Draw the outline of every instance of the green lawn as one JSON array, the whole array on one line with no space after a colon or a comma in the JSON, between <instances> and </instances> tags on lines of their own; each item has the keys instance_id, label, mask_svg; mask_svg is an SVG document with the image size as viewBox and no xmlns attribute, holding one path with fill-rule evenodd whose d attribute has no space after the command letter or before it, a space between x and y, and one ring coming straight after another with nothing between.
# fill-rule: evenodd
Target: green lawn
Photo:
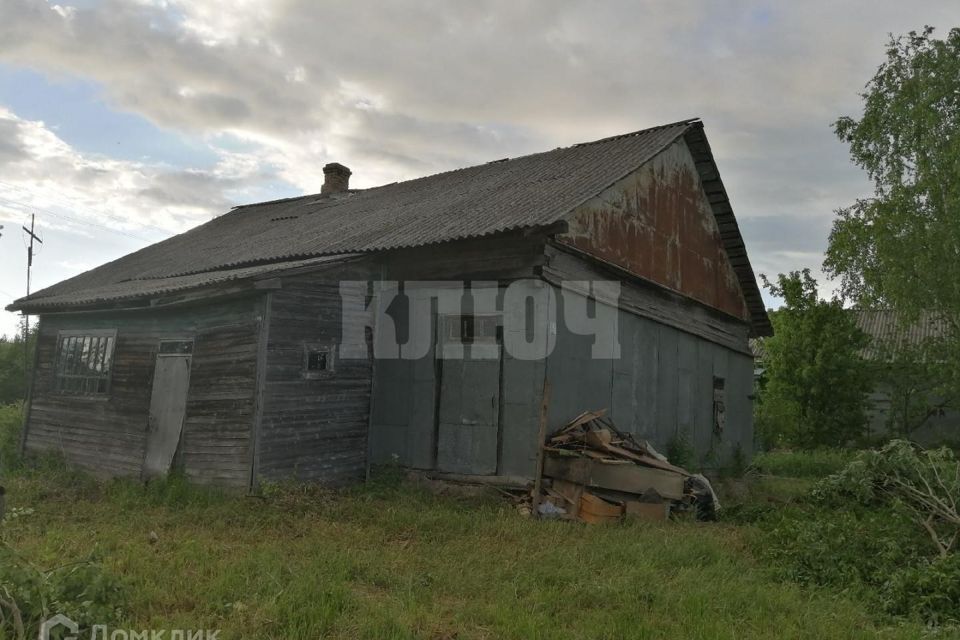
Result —
<instances>
[{"instance_id":1,"label":"green lawn","mask_svg":"<svg viewBox=\"0 0 960 640\"><path fill-rule=\"evenodd\" d=\"M220 638L539 638L554 640L566 638L915 638L922 634L919 626L884 627L863 604L832 591L807 589L776 580L749 552L750 528L730 524L679 522L660 525L635 522L606 527L522 519L509 502L494 494L472 498L437 496L418 489L381 483L344 492L278 491L264 499L206 493L175 483L147 490L126 481L103 484L67 474L29 472L7 477L8 506L31 506L35 512L7 526L13 546L37 565L51 567L84 558L95 549L109 572L122 577L127 595L124 619L110 628L147 629L221 629Z\"/></svg>"}]
</instances>

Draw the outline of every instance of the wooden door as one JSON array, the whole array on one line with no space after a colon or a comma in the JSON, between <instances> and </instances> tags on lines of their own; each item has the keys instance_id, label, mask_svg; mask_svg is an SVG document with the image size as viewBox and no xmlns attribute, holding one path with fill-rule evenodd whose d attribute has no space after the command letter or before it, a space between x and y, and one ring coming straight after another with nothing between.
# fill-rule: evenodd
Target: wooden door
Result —
<instances>
[{"instance_id":1,"label":"wooden door","mask_svg":"<svg viewBox=\"0 0 960 640\"><path fill-rule=\"evenodd\" d=\"M464 358L443 360L441 373L437 449L437 469L444 472L477 475L491 475L497 472L499 434L501 349L497 336L496 319L492 317L455 316L444 319L448 330L443 333L443 339L460 339L464 344Z\"/></svg>"},{"instance_id":2,"label":"wooden door","mask_svg":"<svg viewBox=\"0 0 960 640\"><path fill-rule=\"evenodd\" d=\"M189 341L169 341L162 344L157 358L152 390L146 448L142 474L144 479L166 476L171 467L179 445L184 421L189 387L192 345Z\"/></svg>"}]
</instances>

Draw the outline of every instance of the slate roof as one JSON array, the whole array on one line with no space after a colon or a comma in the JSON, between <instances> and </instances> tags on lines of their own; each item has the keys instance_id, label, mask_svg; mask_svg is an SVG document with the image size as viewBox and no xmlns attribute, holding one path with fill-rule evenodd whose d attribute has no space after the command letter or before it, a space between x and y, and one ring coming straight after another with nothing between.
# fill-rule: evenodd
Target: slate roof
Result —
<instances>
[{"instance_id":1,"label":"slate roof","mask_svg":"<svg viewBox=\"0 0 960 640\"><path fill-rule=\"evenodd\" d=\"M753 315L755 331L770 327L756 282L699 120L689 120L513 159L499 161L374 188L324 196L316 194L241 206L200 226L11 303L9 310L37 310L138 297L190 286L202 286L236 276L235 269L314 257L415 247L523 229L549 226L563 219L572 209L633 171L683 135L688 137L721 229L721 233Z\"/></svg>"},{"instance_id":2,"label":"slate roof","mask_svg":"<svg viewBox=\"0 0 960 640\"><path fill-rule=\"evenodd\" d=\"M30 297L31 309L35 303L41 308L46 309L114 302L134 298L167 295L207 286L264 278L293 269L329 266L341 263L361 254L343 254L332 256L323 256L301 260L288 261L163 278L151 278L135 280L126 280L87 289L69 290L62 293L51 293L38 298ZM53 287L43 291L52 291Z\"/></svg>"},{"instance_id":3,"label":"slate roof","mask_svg":"<svg viewBox=\"0 0 960 640\"><path fill-rule=\"evenodd\" d=\"M884 350L896 351L905 347L918 347L929 341L943 338L948 335L947 321L931 312L923 312L915 322L908 324L902 323L897 313L891 310L853 310L858 327L872 338L872 344L864 350L864 357L870 359L885 357Z\"/></svg>"},{"instance_id":4,"label":"slate roof","mask_svg":"<svg viewBox=\"0 0 960 640\"><path fill-rule=\"evenodd\" d=\"M906 347L918 347L929 341L943 338L948 335L949 327L944 319L931 312L922 312L916 322L908 324L902 323L897 313L887 309L871 310L853 309L848 312L853 315L856 325L871 338L871 344L862 350L861 354L865 359L872 360L886 358L891 350L896 351ZM750 339L750 345L755 359L762 362L767 356L765 340L760 339Z\"/></svg>"}]
</instances>

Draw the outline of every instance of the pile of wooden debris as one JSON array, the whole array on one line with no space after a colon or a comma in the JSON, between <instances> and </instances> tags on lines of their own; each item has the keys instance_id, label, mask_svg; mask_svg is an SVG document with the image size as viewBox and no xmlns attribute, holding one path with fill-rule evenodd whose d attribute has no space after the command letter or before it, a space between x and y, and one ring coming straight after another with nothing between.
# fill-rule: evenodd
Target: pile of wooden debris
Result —
<instances>
[{"instance_id":1,"label":"pile of wooden debris","mask_svg":"<svg viewBox=\"0 0 960 640\"><path fill-rule=\"evenodd\" d=\"M666 520L672 511L695 511L699 518L711 519L719 506L709 482L701 475L692 474L672 464L648 444L618 430L606 414L606 410L583 413L547 439L540 451L542 474L533 490L531 511L538 516L580 520L591 523L616 521L628 514L651 520Z\"/></svg>"}]
</instances>

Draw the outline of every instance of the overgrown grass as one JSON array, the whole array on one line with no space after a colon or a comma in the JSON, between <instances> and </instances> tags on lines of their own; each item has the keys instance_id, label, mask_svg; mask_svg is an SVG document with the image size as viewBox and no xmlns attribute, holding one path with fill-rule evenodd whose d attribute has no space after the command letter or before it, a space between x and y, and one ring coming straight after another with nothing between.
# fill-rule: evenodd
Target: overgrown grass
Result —
<instances>
[{"instance_id":1,"label":"overgrown grass","mask_svg":"<svg viewBox=\"0 0 960 640\"><path fill-rule=\"evenodd\" d=\"M2 484L2 477L3 473L14 468L18 463L18 452L22 419L22 409L20 404L11 404L7 405L0 405L0 484Z\"/></svg>"},{"instance_id":2,"label":"overgrown grass","mask_svg":"<svg viewBox=\"0 0 960 640\"><path fill-rule=\"evenodd\" d=\"M821 478L840 471L855 458L856 451L843 449L819 449L821 450L801 451L777 450L758 454L753 458L752 467L762 473L781 477L800 478Z\"/></svg>"},{"instance_id":3,"label":"overgrown grass","mask_svg":"<svg viewBox=\"0 0 960 640\"><path fill-rule=\"evenodd\" d=\"M770 473L769 459L802 478L764 476L750 480L745 506L733 507L725 523L633 523L609 527L525 520L497 493L476 497L439 496L400 483L395 473L367 486L336 492L307 487L271 487L264 498L245 497L194 487L177 477L145 486L129 481L102 482L49 462L23 467L6 476L8 506L34 509L3 528L4 539L32 566L49 569L96 557L96 578L118 595L111 629L221 629L221 638L626 638L919 638L923 627L876 617L868 592L822 587L792 571L796 538L776 539L773 515L797 513L822 461L791 461L779 454L761 458L761 468ZM18 429L19 415L0 413L0 440ZM778 556L768 553L774 541L784 553ZM873 551L857 546L852 553Z\"/></svg>"},{"instance_id":4,"label":"overgrown grass","mask_svg":"<svg viewBox=\"0 0 960 640\"><path fill-rule=\"evenodd\" d=\"M751 545L756 555L780 577L816 588L826 588L847 593L889 618L911 619L939 627L946 638L960 635L960 556L955 552L941 556L927 529L936 527L944 540L951 540L951 521L928 513L911 510L900 496L890 493L889 479L897 474L906 479L918 469L926 468L927 455L906 443L892 443L880 450L846 453L789 454L782 452L758 461L757 466L766 471L773 469L805 476L793 479L761 474L754 482L751 495L728 508L723 515L727 521L749 526ZM948 451L941 455L930 451L930 460L936 460L941 478L955 478L960 470ZM836 470L825 478L815 478L817 470Z\"/></svg>"},{"instance_id":5,"label":"overgrown grass","mask_svg":"<svg viewBox=\"0 0 960 640\"><path fill-rule=\"evenodd\" d=\"M118 629L220 628L222 638L671 638L915 638L920 627L879 625L859 602L833 592L808 590L777 579L749 553L744 529L728 524L668 523L600 527L522 519L502 497L457 498L383 482L343 492L279 489L265 499L224 495L191 487L177 479L144 488L129 482L100 483L50 472L21 472L9 480L9 497L13 505L28 505L36 509L10 532L14 544L37 565L50 566L85 558L95 549L107 570L124 579L127 602Z\"/></svg>"}]
</instances>

